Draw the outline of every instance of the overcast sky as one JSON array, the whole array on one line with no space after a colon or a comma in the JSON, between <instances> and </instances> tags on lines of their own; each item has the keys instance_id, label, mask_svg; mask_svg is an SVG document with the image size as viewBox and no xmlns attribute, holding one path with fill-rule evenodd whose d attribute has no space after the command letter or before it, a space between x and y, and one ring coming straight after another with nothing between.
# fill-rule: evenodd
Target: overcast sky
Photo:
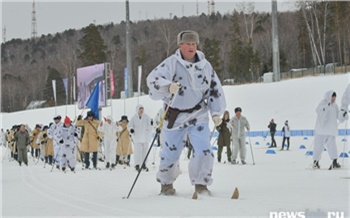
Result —
<instances>
[{"instance_id":1,"label":"overcast sky","mask_svg":"<svg viewBox=\"0 0 350 218\"><path fill-rule=\"evenodd\" d=\"M71 1L65 0L58 0L54 1L50 0L41 1L35 0L36 7L37 33L38 36L57 33L69 29L80 29L94 22L95 24L118 23L125 19L125 1L119 0L104 0L104 2L100 2L89 0L82 1L80 0ZM152 1L140 0L130 0L130 19L133 21L158 18L169 18L171 14L178 17L196 15L196 0L186 1L164 1L156 0ZM2 28L6 27L6 41L16 38L26 39L31 37L31 26L32 0L1 0L2 22ZM239 9L238 3L242 1L236 0L215 0L215 10L222 14ZM271 11L271 1L255 1L255 11ZM292 1L278 1L278 11L296 10ZM207 14L208 10L207 4L207 0L198 0L199 12ZM3 37L1 37L1 42L3 41Z\"/></svg>"}]
</instances>

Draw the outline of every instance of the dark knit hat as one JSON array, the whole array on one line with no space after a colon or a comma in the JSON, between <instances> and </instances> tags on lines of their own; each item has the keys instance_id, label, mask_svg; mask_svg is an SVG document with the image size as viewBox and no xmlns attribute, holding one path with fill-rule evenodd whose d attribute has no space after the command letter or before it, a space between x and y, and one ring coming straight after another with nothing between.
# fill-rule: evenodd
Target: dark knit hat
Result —
<instances>
[{"instance_id":1,"label":"dark knit hat","mask_svg":"<svg viewBox=\"0 0 350 218\"><path fill-rule=\"evenodd\" d=\"M87 113L87 117L91 116L94 117L94 115L93 111L88 111Z\"/></svg>"},{"instance_id":2,"label":"dark knit hat","mask_svg":"<svg viewBox=\"0 0 350 218\"><path fill-rule=\"evenodd\" d=\"M235 111L235 113L239 112L237 111L242 112L242 109L240 107L236 107L234 111Z\"/></svg>"},{"instance_id":3,"label":"dark knit hat","mask_svg":"<svg viewBox=\"0 0 350 218\"><path fill-rule=\"evenodd\" d=\"M54 120L58 119L61 120L61 116L59 115L55 115L53 119Z\"/></svg>"},{"instance_id":4,"label":"dark knit hat","mask_svg":"<svg viewBox=\"0 0 350 218\"><path fill-rule=\"evenodd\" d=\"M199 36L197 32L190 30L185 30L187 31L182 31L178 34L177 39L177 43L178 45L182 43L193 42L195 42L198 46L199 42Z\"/></svg>"},{"instance_id":5,"label":"dark knit hat","mask_svg":"<svg viewBox=\"0 0 350 218\"><path fill-rule=\"evenodd\" d=\"M336 97L336 92L333 92L332 97Z\"/></svg>"},{"instance_id":6,"label":"dark knit hat","mask_svg":"<svg viewBox=\"0 0 350 218\"><path fill-rule=\"evenodd\" d=\"M125 115L124 115L120 118L122 119L118 122L123 122L121 121L126 120L128 122L129 122L128 119L129 118Z\"/></svg>"}]
</instances>

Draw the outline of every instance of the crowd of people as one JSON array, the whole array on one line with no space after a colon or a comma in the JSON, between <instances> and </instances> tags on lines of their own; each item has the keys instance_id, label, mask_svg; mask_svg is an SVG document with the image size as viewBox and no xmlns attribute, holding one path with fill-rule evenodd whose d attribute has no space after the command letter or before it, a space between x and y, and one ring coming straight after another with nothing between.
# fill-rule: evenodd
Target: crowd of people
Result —
<instances>
[{"instance_id":1,"label":"crowd of people","mask_svg":"<svg viewBox=\"0 0 350 218\"><path fill-rule=\"evenodd\" d=\"M241 164L246 164L246 131L250 131L250 125L247 118L242 115L242 108L237 106L234 110L234 116L230 117L229 111L225 111L226 107L225 96L219 79L211 65L205 58L204 54L196 49L199 42L199 37L197 33L189 30L180 32L177 37L178 50L152 70L146 79L150 98L154 100L162 100L164 104L153 120L145 112L143 105L137 105L135 115L129 120L125 114L116 123L111 116L107 116L104 121L97 120L93 112L89 111L84 119L80 115L75 122L66 116L63 121L61 115L54 115L53 122L48 125L36 125L33 131L24 125L14 126L6 132L2 131L2 143L8 146L11 158L17 160L20 166L23 164L28 165L27 149L30 148L30 153L33 158L40 159L46 164L55 165L57 169L64 171L68 169L74 172L76 168L76 162L81 160L84 169L98 169L98 160L103 161L106 169L114 169L118 165L130 166L131 155L133 155L135 170L139 171L143 170L148 171L146 156L152 136L156 131L157 143L161 148L159 168L155 179L161 184L161 194L168 195L174 195L176 191L173 185L179 175L179 159L185 146L190 148L188 153L189 163L189 176L191 184L195 186L195 192L209 192L207 185L211 185L214 159L211 142L212 133L209 128L209 113L219 134L217 141L218 148L217 157L218 162L222 162L222 152L226 146L227 161L233 164L239 164L238 153ZM313 157L313 168L320 168L319 161L325 145L333 162L331 168L339 168L335 138L337 134L337 122L348 119L348 106L350 102L350 87L345 91L340 111L335 101L337 94L333 91L328 91L316 110L317 116ZM291 131L287 119L282 129L283 138L281 150L289 150L290 144ZM278 147L275 138L277 126L273 118L268 125L271 136L271 148ZM161 123L163 128L158 128Z\"/></svg>"}]
</instances>

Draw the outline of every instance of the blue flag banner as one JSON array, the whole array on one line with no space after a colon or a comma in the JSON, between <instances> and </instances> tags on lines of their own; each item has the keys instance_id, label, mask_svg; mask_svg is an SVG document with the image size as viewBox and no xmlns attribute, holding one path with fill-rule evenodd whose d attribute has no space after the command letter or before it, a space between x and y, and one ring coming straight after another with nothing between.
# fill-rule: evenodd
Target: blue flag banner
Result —
<instances>
[{"instance_id":1,"label":"blue flag banner","mask_svg":"<svg viewBox=\"0 0 350 218\"><path fill-rule=\"evenodd\" d=\"M88 106L94 114L94 116L98 121L99 119L99 90L100 82L97 82L91 95L86 104L87 108Z\"/></svg>"}]
</instances>

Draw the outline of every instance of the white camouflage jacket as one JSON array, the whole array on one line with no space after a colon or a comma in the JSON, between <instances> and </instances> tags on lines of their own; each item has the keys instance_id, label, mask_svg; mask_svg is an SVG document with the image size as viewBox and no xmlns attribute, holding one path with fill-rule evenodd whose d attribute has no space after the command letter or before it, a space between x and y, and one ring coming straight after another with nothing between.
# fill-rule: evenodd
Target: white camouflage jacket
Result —
<instances>
[{"instance_id":1,"label":"white camouflage jacket","mask_svg":"<svg viewBox=\"0 0 350 218\"><path fill-rule=\"evenodd\" d=\"M192 113L180 113L178 116L172 129L173 130L185 128L189 126L204 123L208 123L208 111L210 111L212 117L215 115L220 116L224 111L226 107L226 103L224 93L220 81L210 63L205 58L204 54L197 50L197 54L199 61L195 63L190 63L182 58L179 48L175 53L166 59L153 70L147 77L147 85L150 90L149 96L154 100L163 100L164 104L168 104L171 98L169 87L171 83L176 82L181 84L179 91L175 94L171 103L172 108L184 110L193 108L200 103L201 109L193 111ZM162 128L167 128L168 121L166 119Z\"/></svg>"}]
</instances>

